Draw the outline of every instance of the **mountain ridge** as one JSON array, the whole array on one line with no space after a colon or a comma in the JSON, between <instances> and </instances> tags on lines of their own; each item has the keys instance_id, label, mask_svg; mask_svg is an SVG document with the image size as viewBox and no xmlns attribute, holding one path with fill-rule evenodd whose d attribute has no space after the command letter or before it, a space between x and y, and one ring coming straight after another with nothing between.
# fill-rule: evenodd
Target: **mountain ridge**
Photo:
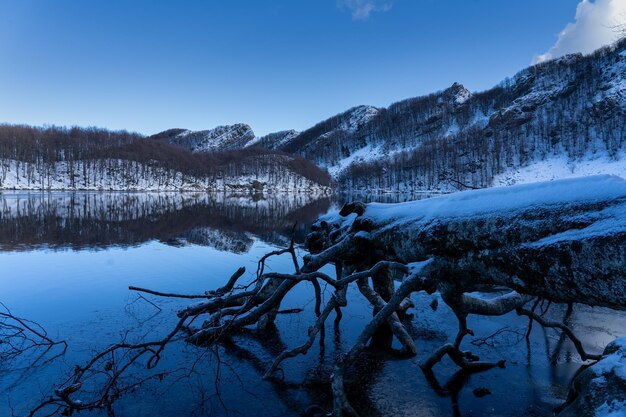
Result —
<instances>
[{"instance_id":1,"label":"mountain ridge","mask_svg":"<svg viewBox=\"0 0 626 417\"><path fill-rule=\"evenodd\" d=\"M566 156L570 164L602 158L609 164L626 157L626 43L624 39L612 45L602 48L588 55L572 54L526 68L485 91L471 92L458 83L437 92L396 102L385 108L377 109L376 114L353 130L337 130L336 125L354 108L325 120L286 141L278 142L273 148L297 154L329 170L340 188L391 191L454 191L463 183L472 188L503 184L495 180L509 171L522 170L533 163ZM616 170L626 177L625 167Z\"/></svg>"},{"instance_id":2,"label":"mountain ridge","mask_svg":"<svg viewBox=\"0 0 626 417\"><path fill-rule=\"evenodd\" d=\"M71 173L74 160L86 159L134 161L149 167L172 169L184 176L209 174L216 179L226 167L230 175L257 175L260 166L269 183L279 177L279 167L322 185L330 185L325 171L333 176L335 188L343 190L364 190L384 192L444 192L588 174L609 173L626 177L626 39L587 55L573 54L528 67L485 91L471 92L457 81L445 89L426 95L405 99L384 107L360 105L328 118L303 131L285 130L258 137L246 123L220 126L207 130L169 129L151 136L89 128L32 128L25 126L0 125L0 159L4 161L0 179L6 186L7 171L22 169L22 175L14 172L11 186L21 188L31 186L18 183L28 173L20 161L34 164L40 180L61 175L64 169L73 177L81 173ZM54 180L57 187L65 180ZM295 181L305 187L311 183ZM237 165L247 165L242 171ZM187 184L182 179L175 184Z\"/></svg>"},{"instance_id":3,"label":"mountain ridge","mask_svg":"<svg viewBox=\"0 0 626 417\"><path fill-rule=\"evenodd\" d=\"M602 48L589 55L573 54L528 67L485 91L471 92L457 81L445 89L430 94L401 100L381 108L365 105L356 106L326 119L303 131L287 130L251 138L242 136L226 145L230 148L259 146L298 155L329 171L340 189L392 191L453 191L460 189L526 182L539 178L550 179L578 173L616 173L626 177L626 129L623 120L626 116L626 39ZM545 168L557 164L551 178Z\"/></svg>"}]
</instances>

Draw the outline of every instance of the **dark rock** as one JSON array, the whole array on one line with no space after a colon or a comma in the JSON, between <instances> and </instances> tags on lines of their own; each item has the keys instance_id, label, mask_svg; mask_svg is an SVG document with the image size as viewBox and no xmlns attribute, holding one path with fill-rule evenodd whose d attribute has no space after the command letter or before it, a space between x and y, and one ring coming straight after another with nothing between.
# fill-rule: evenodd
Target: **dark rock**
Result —
<instances>
[{"instance_id":1,"label":"dark rock","mask_svg":"<svg viewBox=\"0 0 626 417\"><path fill-rule=\"evenodd\" d=\"M476 397L481 398L483 397L491 394L491 391L488 389L484 387L480 387L473 390L473 393Z\"/></svg>"},{"instance_id":2,"label":"dark rock","mask_svg":"<svg viewBox=\"0 0 626 417\"><path fill-rule=\"evenodd\" d=\"M562 417L593 416L626 416L626 336L612 342L605 348L602 359L579 374L574 380L570 391L568 404L557 416Z\"/></svg>"}]
</instances>

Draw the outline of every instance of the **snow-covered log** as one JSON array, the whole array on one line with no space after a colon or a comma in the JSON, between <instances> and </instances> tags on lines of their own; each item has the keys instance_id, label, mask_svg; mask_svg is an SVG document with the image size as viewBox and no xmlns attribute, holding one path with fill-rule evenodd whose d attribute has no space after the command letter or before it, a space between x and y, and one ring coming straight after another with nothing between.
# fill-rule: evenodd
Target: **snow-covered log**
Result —
<instances>
[{"instance_id":1,"label":"snow-covered log","mask_svg":"<svg viewBox=\"0 0 626 417\"><path fill-rule=\"evenodd\" d=\"M309 250L319 252L308 259L312 268L330 256L347 264L360 262L367 256L405 263L432 259L428 269L428 278L437 285L447 284L462 288L464 292L470 292L484 285L502 285L521 293L561 302L574 302L626 310L626 180L612 176L595 176L584 178L463 192L400 204L352 204L344 207L341 213L328 215L318 221L308 240Z\"/></svg>"},{"instance_id":2,"label":"snow-covered log","mask_svg":"<svg viewBox=\"0 0 626 417\"><path fill-rule=\"evenodd\" d=\"M432 373L432 368L446 355L468 373L505 365L503 361L487 364L471 353L461 350L462 339L473 331L466 326L468 314L501 315L514 311L545 327L559 328L574 344L583 360L600 359L599 355L586 352L574 332L563 323L549 322L534 311L541 299L570 304L578 303L626 310L626 180L613 176L597 176L584 178L464 192L401 204L349 203L338 213L328 215L317 221L307 239L307 247L312 254L306 257L301 271L309 273L332 261L344 271L359 270L378 262L392 262L408 265L401 284L396 290L392 280L371 275L373 286L387 304L374 310L376 316L364 329L353 348L337 362L333 379L334 415L357 416L345 393L343 376L370 339L375 342L377 329L385 326L384 319L399 309L401 301L415 291L440 291L443 300L455 313L460 327L454 342L443 345L420 365L426 374ZM487 300L476 296L472 292L508 288L508 293ZM530 310L524 306L534 298L536 302Z\"/></svg>"}]
</instances>

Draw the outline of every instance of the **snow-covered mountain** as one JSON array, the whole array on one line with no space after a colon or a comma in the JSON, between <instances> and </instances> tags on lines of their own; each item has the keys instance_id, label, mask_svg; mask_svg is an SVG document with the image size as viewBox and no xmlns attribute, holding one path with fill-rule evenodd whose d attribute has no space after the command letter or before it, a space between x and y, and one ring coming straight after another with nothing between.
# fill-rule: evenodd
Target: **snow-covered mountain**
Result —
<instances>
[{"instance_id":1,"label":"snow-covered mountain","mask_svg":"<svg viewBox=\"0 0 626 417\"><path fill-rule=\"evenodd\" d=\"M242 186L253 188L261 182L266 189L318 188L329 184L328 174L313 165L324 168L334 177L336 187L345 190L392 191L445 191L604 173L626 177L626 43L626 38L612 46L603 48L587 56L576 54L532 66L486 91L472 93L459 82L432 94L400 101L385 108L358 106L323 121L304 131L286 130L257 138L249 125L242 123L199 131L171 129L147 138L136 134L86 129L29 129L18 126L0 126L0 188L20 188L48 184L39 188L65 187L80 178L85 189L160 189L164 177L171 178L166 187L224 189ZM124 167L104 174L76 170L78 166L90 168L93 160L108 166L115 161L136 164L131 173ZM158 178L140 178L140 173L159 168Z\"/></svg>"},{"instance_id":2,"label":"snow-covered mountain","mask_svg":"<svg viewBox=\"0 0 626 417\"><path fill-rule=\"evenodd\" d=\"M208 130L196 131L177 129L165 131L153 136L153 138L164 138L171 144L180 146L193 152L201 152L224 151L238 149L242 148L255 139L255 134L249 125L241 123L232 125L221 126Z\"/></svg>"},{"instance_id":3,"label":"snow-covered mountain","mask_svg":"<svg viewBox=\"0 0 626 417\"><path fill-rule=\"evenodd\" d=\"M353 135L375 118L379 111L376 107L370 106L357 106L321 122L310 128L302 132L288 131L288 134L269 135L264 138L263 145L271 149L277 149L293 153L299 153L303 155L309 155L308 149L313 152L326 143L334 141L341 141L342 138ZM275 139L274 143L270 139Z\"/></svg>"},{"instance_id":4,"label":"snow-covered mountain","mask_svg":"<svg viewBox=\"0 0 626 417\"><path fill-rule=\"evenodd\" d=\"M258 143L264 146L298 154L331 172L341 189L413 191L420 190L450 191L471 187L483 187L591 174L608 173L626 176L626 39L612 46L601 49L590 55L571 55L530 67L486 91L472 93L458 82L444 90L425 96L404 100L381 109L365 106L356 107L322 122L296 135L271 134Z\"/></svg>"}]
</instances>

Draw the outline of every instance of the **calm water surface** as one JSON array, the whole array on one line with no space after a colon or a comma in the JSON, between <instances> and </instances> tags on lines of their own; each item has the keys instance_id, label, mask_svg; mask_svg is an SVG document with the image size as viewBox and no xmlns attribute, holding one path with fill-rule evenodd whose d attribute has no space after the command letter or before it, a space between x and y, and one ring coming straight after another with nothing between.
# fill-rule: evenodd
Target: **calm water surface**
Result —
<instances>
[{"instance_id":1,"label":"calm water surface","mask_svg":"<svg viewBox=\"0 0 626 417\"><path fill-rule=\"evenodd\" d=\"M317 199L305 195L247 196L192 194L60 193L0 193L0 299L14 314L39 322L55 338L67 340L69 347L65 354L55 358L54 350L39 358L33 354L0 365L0 415L25 415L79 364L84 364L93 353L114 342L162 338L175 323L175 311L188 302L173 299L141 298L127 287L132 285L170 292L199 293L222 286L235 269L244 265L250 279L262 254L286 246L293 229L298 242L305 237L309 223L351 196ZM530 344L521 338L528 321L511 314L503 317L469 318L477 338L467 338L464 347L488 360L507 359L507 366L462 379L448 360L434 368L437 381L427 380L416 364L454 336L457 327L452 314L441 302L435 312L429 306L434 296L419 294L413 296L416 306L409 328L417 341L419 356L401 360L373 355L363 359L351 377L355 404L360 404L365 416L513 416L524 415L547 416L565 399L570 381L581 364L572 346L556 332L534 328ZM356 291L349 294L349 306L338 331L329 320L323 351L316 342L308 354L285 362L283 382L262 382L261 375L283 348L302 344L313 318L313 288L303 283L285 300L282 309L306 307L303 313L279 315L276 329L237 335L220 348L197 348L177 341L167 348L155 373L165 372L165 377L148 382L116 403L118 416L298 416L312 403L330 408L328 380L334 355L348 349L373 312ZM571 322L590 351L598 352L611 340L626 333L624 314L577 305ZM289 258L274 258L269 265L273 271L291 272ZM479 399L471 393L477 387L488 387L492 394ZM149 371L137 367L131 374L136 378L145 377ZM548 314L560 318L565 309L556 305ZM502 329L498 335L481 344L478 339ZM393 195L394 202L407 198Z\"/></svg>"}]
</instances>

